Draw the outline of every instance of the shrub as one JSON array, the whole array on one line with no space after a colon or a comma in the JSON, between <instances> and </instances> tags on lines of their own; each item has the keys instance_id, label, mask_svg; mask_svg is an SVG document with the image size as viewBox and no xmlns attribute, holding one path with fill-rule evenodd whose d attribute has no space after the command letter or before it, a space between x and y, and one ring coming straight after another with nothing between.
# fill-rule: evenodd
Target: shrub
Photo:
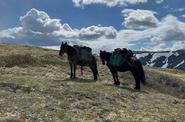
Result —
<instances>
[{"instance_id":1,"label":"shrub","mask_svg":"<svg viewBox=\"0 0 185 122\"><path fill-rule=\"evenodd\" d=\"M65 65L66 63L66 61L62 60L61 59L59 56L52 54L47 54L40 56L34 56L28 53L24 54L14 54L3 56L0 57L0 65L1 67L5 67L22 66L43 66L48 64L51 65Z\"/></svg>"},{"instance_id":2,"label":"shrub","mask_svg":"<svg viewBox=\"0 0 185 122\"><path fill-rule=\"evenodd\" d=\"M6 67L20 66L31 65L35 64L36 60L35 58L30 55L32 54L11 54L13 55L1 56L0 59L0 65Z\"/></svg>"}]
</instances>

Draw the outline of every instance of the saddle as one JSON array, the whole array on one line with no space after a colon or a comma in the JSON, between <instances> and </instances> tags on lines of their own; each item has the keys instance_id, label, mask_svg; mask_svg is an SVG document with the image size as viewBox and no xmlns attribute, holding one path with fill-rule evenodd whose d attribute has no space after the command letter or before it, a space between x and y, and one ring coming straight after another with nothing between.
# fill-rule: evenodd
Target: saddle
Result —
<instances>
[{"instance_id":1,"label":"saddle","mask_svg":"<svg viewBox=\"0 0 185 122\"><path fill-rule=\"evenodd\" d=\"M108 62L114 66L120 67L118 66L120 66L125 62L131 63L131 59L135 56L134 55L132 51L125 48L121 49L122 48L116 48L113 52L112 57L111 55L110 62Z\"/></svg>"},{"instance_id":2,"label":"saddle","mask_svg":"<svg viewBox=\"0 0 185 122\"><path fill-rule=\"evenodd\" d=\"M132 60L130 59L134 57L134 53L129 49L123 48L120 52L124 58L128 61Z\"/></svg>"},{"instance_id":3,"label":"saddle","mask_svg":"<svg viewBox=\"0 0 185 122\"><path fill-rule=\"evenodd\" d=\"M83 75L83 66L89 64L92 60L93 58L92 55L93 57L92 53L92 49L90 47L84 46L75 45L72 47L76 48L79 53L78 52L79 56L79 61L78 62L81 67L81 75Z\"/></svg>"},{"instance_id":4,"label":"saddle","mask_svg":"<svg viewBox=\"0 0 185 122\"><path fill-rule=\"evenodd\" d=\"M74 45L74 47L78 50L79 54L79 60L82 64L87 63L89 63L92 59L92 49L90 47L84 46Z\"/></svg>"}]
</instances>

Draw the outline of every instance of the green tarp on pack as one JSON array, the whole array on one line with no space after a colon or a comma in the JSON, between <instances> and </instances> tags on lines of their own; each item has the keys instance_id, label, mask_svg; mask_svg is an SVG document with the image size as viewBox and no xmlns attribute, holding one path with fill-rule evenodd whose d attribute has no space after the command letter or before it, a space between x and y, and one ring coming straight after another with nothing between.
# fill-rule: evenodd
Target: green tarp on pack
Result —
<instances>
[{"instance_id":1,"label":"green tarp on pack","mask_svg":"<svg viewBox=\"0 0 185 122\"><path fill-rule=\"evenodd\" d=\"M123 55L119 54L113 53L110 59L109 64L111 64L111 65L119 67L120 66L125 62L125 59L121 56Z\"/></svg>"},{"instance_id":2,"label":"green tarp on pack","mask_svg":"<svg viewBox=\"0 0 185 122\"><path fill-rule=\"evenodd\" d=\"M91 61L92 59L92 54L86 50L85 49L81 49L80 52L80 60L87 63Z\"/></svg>"}]
</instances>

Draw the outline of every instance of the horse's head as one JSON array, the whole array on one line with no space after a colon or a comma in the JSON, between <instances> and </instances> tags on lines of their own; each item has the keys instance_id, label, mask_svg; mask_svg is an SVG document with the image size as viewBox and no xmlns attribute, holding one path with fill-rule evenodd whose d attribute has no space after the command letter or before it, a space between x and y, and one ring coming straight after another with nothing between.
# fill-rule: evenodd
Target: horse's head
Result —
<instances>
[{"instance_id":1,"label":"horse's head","mask_svg":"<svg viewBox=\"0 0 185 122\"><path fill-rule=\"evenodd\" d=\"M63 56L63 54L67 52L67 48L68 44L65 42L64 44L63 41L60 47L59 55L62 56Z\"/></svg>"},{"instance_id":2,"label":"horse's head","mask_svg":"<svg viewBox=\"0 0 185 122\"><path fill-rule=\"evenodd\" d=\"M106 57L106 52L105 51L101 51L100 49L100 58L101 60L103 65L105 65Z\"/></svg>"}]
</instances>

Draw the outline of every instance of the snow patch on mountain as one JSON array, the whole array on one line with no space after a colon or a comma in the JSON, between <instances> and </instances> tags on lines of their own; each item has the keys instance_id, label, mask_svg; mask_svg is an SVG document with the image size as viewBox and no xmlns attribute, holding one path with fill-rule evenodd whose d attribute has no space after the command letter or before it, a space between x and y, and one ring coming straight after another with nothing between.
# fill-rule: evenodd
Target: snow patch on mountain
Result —
<instances>
[{"instance_id":1,"label":"snow patch on mountain","mask_svg":"<svg viewBox=\"0 0 185 122\"><path fill-rule=\"evenodd\" d=\"M176 51L160 51L162 52L158 51L158 52L140 51L135 52L137 58L141 61L143 65L154 67L168 68L172 68L185 70L185 50L178 50Z\"/></svg>"},{"instance_id":2,"label":"snow patch on mountain","mask_svg":"<svg viewBox=\"0 0 185 122\"><path fill-rule=\"evenodd\" d=\"M140 53L142 54L137 54L136 56L138 59L142 57L144 57L148 55L148 53Z\"/></svg>"},{"instance_id":3,"label":"snow patch on mountain","mask_svg":"<svg viewBox=\"0 0 185 122\"><path fill-rule=\"evenodd\" d=\"M154 53L152 57L151 62L152 62L158 58L162 56L166 57L167 58L172 54L168 53Z\"/></svg>"},{"instance_id":4,"label":"snow patch on mountain","mask_svg":"<svg viewBox=\"0 0 185 122\"><path fill-rule=\"evenodd\" d=\"M181 65L185 63L184 59L183 61L173 68L177 68Z\"/></svg>"}]
</instances>

